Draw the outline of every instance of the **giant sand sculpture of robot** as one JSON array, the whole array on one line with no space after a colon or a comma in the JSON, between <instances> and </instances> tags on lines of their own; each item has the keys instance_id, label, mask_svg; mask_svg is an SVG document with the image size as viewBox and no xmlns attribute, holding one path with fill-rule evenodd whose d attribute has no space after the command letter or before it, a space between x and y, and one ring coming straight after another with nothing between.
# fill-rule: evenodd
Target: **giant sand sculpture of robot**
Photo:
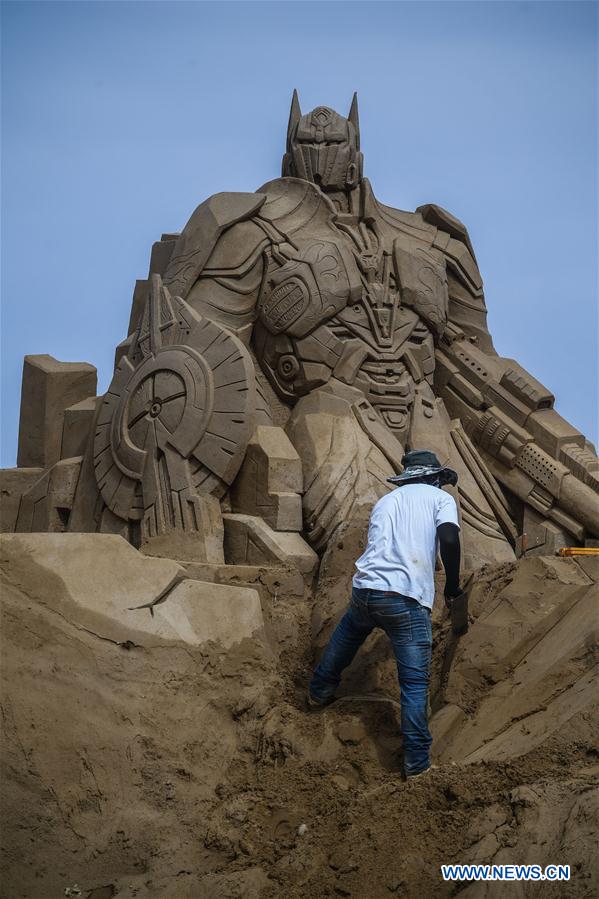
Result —
<instances>
[{"instance_id":1,"label":"giant sand sculpture of robot","mask_svg":"<svg viewBox=\"0 0 599 899\"><path fill-rule=\"evenodd\" d=\"M128 337L117 349L114 377L104 398L89 397L89 366L63 365L48 357L26 357L18 469L15 473L15 529L117 532L148 552L207 562L254 563L276 559L312 572L316 558L352 521L364 521L407 449L428 447L460 474L457 490L467 565L514 559L514 553L550 551L563 544L580 544L599 537L599 462L591 444L553 409L554 396L515 361L497 356L488 330L482 282L466 227L448 212L430 203L409 214L383 205L375 197L363 171L356 96L347 119L325 106L303 115L294 92L281 177L266 184L255 193L217 193L197 207L181 234L165 234L153 247L148 278L136 283Z\"/></svg>"}]
</instances>

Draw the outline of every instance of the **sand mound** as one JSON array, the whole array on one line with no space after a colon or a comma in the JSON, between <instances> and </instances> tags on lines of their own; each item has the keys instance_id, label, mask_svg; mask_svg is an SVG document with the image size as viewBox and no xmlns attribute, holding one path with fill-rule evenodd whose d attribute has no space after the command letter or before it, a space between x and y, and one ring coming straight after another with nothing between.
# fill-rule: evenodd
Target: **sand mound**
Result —
<instances>
[{"instance_id":1,"label":"sand mound","mask_svg":"<svg viewBox=\"0 0 599 899\"><path fill-rule=\"evenodd\" d=\"M3 858L2 895L10 899L70 896L173 899L215 897L436 896L454 896L457 886L441 882L441 862L565 863L573 867L570 884L472 884L461 889L466 896L594 896L599 884L596 855L599 758L596 722L597 668L597 563L537 557L480 571L472 588L472 629L456 643L440 608L435 623L433 725L439 770L415 782L402 781L397 687L387 645L373 636L343 682L342 699L321 713L307 714L302 706L315 631L324 636L346 588L347 574L330 565L314 601L261 590L262 622L253 608L241 640L231 641L232 618L207 631L205 587L184 582L161 603L161 617L144 609L143 626L130 624L123 610L130 591L112 539L83 535L79 553L93 547L94 573L88 589L105 604L87 603L85 582L74 577L79 555L47 542L54 535L27 535L27 540L47 541L44 553L13 537L3 541ZM137 582L148 576L142 596L157 596L178 568L167 561L145 559L127 547L139 567ZM247 612L257 595L240 599Z\"/></svg>"}]
</instances>

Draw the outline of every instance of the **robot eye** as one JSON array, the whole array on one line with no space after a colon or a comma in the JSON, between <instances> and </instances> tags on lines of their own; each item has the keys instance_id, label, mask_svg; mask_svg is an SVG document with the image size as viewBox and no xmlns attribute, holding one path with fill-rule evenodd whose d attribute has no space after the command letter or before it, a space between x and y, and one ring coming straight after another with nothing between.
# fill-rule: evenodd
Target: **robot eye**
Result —
<instances>
[{"instance_id":1,"label":"robot eye","mask_svg":"<svg viewBox=\"0 0 599 899\"><path fill-rule=\"evenodd\" d=\"M328 138L320 142L317 142L311 139L307 140L297 140L297 143L304 147L313 148L317 149L329 145L337 145L342 144L347 142L342 139L328 139Z\"/></svg>"}]
</instances>

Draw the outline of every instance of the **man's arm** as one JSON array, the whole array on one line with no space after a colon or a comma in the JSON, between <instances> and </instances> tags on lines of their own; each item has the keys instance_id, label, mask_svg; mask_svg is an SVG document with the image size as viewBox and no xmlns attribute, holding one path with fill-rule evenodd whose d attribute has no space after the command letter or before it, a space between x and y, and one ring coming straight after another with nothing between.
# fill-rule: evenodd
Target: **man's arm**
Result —
<instances>
[{"instance_id":1,"label":"man's arm","mask_svg":"<svg viewBox=\"0 0 599 899\"><path fill-rule=\"evenodd\" d=\"M455 524L447 522L437 526L440 553L446 576L446 583L444 591L446 602L461 592L459 584L460 560L460 546L459 527Z\"/></svg>"}]
</instances>

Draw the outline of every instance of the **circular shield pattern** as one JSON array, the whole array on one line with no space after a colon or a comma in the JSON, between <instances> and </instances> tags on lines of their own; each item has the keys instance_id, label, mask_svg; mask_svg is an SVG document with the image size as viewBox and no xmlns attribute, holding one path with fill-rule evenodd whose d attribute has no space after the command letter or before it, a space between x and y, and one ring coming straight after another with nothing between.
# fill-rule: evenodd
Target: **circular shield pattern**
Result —
<instances>
[{"instance_id":1,"label":"circular shield pattern","mask_svg":"<svg viewBox=\"0 0 599 899\"><path fill-rule=\"evenodd\" d=\"M236 337L214 322L202 318L175 297L170 303L184 306L185 321L172 324L170 337L177 336L176 324L185 336L185 343L155 347L148 353L121 359L100 410L94 440L94 465L97 482L104 502L119 517L131 520L142 518L146 510L159 498L163 509L176 502L175 493L219 493L232 482L243 460L253 428L256 400L253 364L245 347Z\"/></svg>"}]
</instances>

